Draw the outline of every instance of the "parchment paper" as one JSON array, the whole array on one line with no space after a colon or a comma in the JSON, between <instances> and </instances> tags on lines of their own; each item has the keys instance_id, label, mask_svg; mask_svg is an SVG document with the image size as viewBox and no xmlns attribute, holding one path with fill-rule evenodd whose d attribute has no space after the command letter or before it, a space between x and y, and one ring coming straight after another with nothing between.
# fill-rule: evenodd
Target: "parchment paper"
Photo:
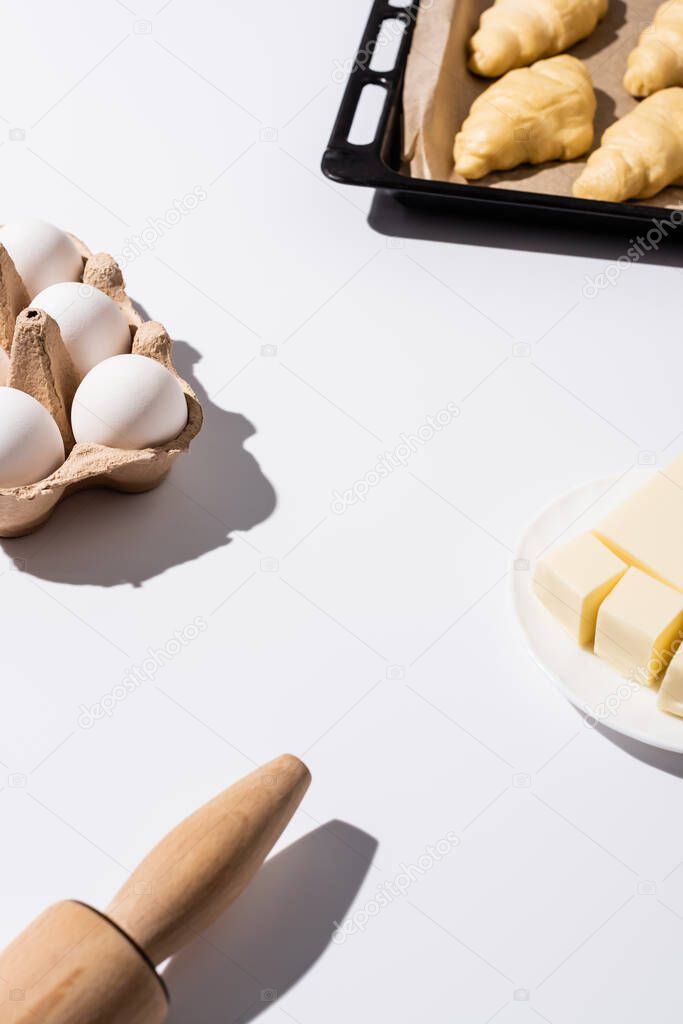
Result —
<instances>
[{"instance_id":1,"label":"parchment paper","mask_svg":"<svg viewBox=\"0 0 683 1024\"><path fill-rule=\"evenodd\" d=\"M403 98L403 171L413 177L468 184L454 169L452 151L454 136L465 118L474 99L493 81L472 75L466 67L466 42L477 26L480 14L493 0L424 0L419 11L407 64ZM622 81L629 52L636 44L640 32L653 18L660 0L610 0L609 12L591 36L575 45L569 52L586 63L592 77L597 99L594 148L598 147L601 135L612 122L635 107L637 103L624 89ZM521 166L510 171L493 173L472 184L566 196L571 196L571 186L585 164L585 159L573 161ZM683 202L683 188L670 187L644 203L661 207L680 207Z\"/></svg>"}]
</instances>

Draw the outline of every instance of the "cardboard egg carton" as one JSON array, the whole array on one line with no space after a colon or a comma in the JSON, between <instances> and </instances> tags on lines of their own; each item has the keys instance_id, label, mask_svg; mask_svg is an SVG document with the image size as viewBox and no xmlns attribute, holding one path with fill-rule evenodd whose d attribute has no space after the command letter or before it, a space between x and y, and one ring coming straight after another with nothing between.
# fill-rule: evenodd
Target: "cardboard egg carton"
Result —
<instances>
[{"instance_id":1,"label":"cardboard egg carton","mask_svg":"<svg viewBox=\"0 0 683 1024\"><path fill-rule=\"evenodd\" d=\"M62 499L77 490L94 487L106 487L125 492L142 492L154 488L163 480L177 456L186 451L202 425L202 409L194 393L176 371L171 358L172 342L161 323L142 320L126 293L122 273L113 257L102 253L93 255L81 241L71 235L83 258L82 283L100 289L116 301L126 317L130 328L133 352L157 360L173 373L185 393L188 409L188 421L180 436L160 446L138 450L126 450L89 443L76 444L70 424L70 413L73 397L80 380L61 336L57 323L43 311L30 307L27 292L6 250L0 244L0 343L9 357L8 385L32 395L51 413L62 435L66 456L65 462L47 478L34 484L0 490L0 537L16 537L32 532L45 522Z\"/></svg>"}]
</instances>

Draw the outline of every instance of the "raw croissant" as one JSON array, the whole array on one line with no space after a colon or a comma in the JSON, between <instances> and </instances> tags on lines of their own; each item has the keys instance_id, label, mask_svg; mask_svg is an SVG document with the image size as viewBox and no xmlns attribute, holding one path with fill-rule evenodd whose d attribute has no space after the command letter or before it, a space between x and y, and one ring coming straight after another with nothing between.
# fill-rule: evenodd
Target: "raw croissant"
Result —
<instances>
[{"instance_id":1,"label":"raw croissant","mask_svg":"<svg viewBox=\"0 0 683 1024\"><path fill-rule=\"evenodd\" d=\"M627 69L623 82L627 91L637 97L644 97L670 86L683 85L683 0L669 0L657 9L653 22L641 34L637 45L630 53L627 64Z\"/></svg>"},{"instance_id":2,"label":"raw croissant","mask_svg":"<svg viewBox=\"0 0 683 1024\"><path fill-rule=\"evenodd\" d=\"M606 12L609 0L495 0L494 4L482 14L478 29L469 41L468 48L470 55L468 64L471 71L486 77L497 77L514 68L527 66L538 59L561 53L579 40L591 34Z\"/></svg>"},{"instance_id":3,"label":"raw croissant","mask_svg":"<svg viewBox=\"0 0 683 1024\"><path fill-rule=\"evenodd\" d=\"M526 162L534 164L554 159L570 160L587 151L593 142L593 119L597 106L589 73L580 61L567 54L536 62L532 67L511 71L483 92L472 105L469 114L455 138L454 155L456 172L469 179L478 179L493 170L506 170Z\"/></svg>"},{"instance_id":4,"label":"raw croissant","mask_svg":"<svg viewBox=\"0 0 683 1024\"><path fill-rule=\"evenodd\" d=\"M602 136L600 148L591 154L584 170L574 184L573 193L575 197L619 202L630 198L646 198L654 195L672 183L683 183L680 179L683 174L683 88L674 87L658 92L641 102L636 108L609 127Z\"/></svg>"}]
</instances>

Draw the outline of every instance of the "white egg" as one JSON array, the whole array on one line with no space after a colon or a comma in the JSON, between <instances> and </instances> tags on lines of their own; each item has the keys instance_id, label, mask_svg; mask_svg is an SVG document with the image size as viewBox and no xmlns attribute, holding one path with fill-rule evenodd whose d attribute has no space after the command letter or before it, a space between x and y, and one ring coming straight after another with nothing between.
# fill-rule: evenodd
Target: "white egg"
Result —
<instances>
[{"instance_id":1,"label":"white egg","mask_svg":"<svg viewBox=\"0 0 683 1024\"><path fill-rule=\"evenodd\" d=\"M56 423L44 406L25 392L4 386L0 391L0 488L10 488L37 482L47 477L64 462L65 454L62 438Z\"/></svg>"},{"instance_id":2,"label":"white egg","mask_svg":"<svg viewBox=\"0 0 683 1024\"><path fill-rule=\"evenodd\" d=\"M187 423L187 404L183 390L174 375L165 367L153 359L137 354L124 354L111 357L97 364L83 379L74 396L71 413L72 428L76 442L89 442L126 449L139 449L161 445L179 435Z\"/></svg>"},{"instance_id":3,"label":"white egg","mask_svg":"<svg viewBox=\"0 0 683 1024\"><path fill-rule=\"evenodd\" d=\"M115 301L99 289L78 282L62 282L50 286L34 297L31 306L42 310L50 315L58 324L62 338L80 376L84 376L94 365L111 356L130 352L131 340L129 327L125 316Z\"/></svg>"},{"instance_id":4,"label":"white egg","mask_svg":"<svg viewBox=\"0 0 683 1024\"><path fill-rule=\"evenodd\" d=\"M0 345L0 386L3 386L7 384L9 369L9 358L3 347Z\"/></svg>"},{"instance_id":5,"label":"white egg","mask_svg":"<svg viewBox=\"0 0 683 1024\"><path fill-rule=\"evenodd\" d=\"M83 261L75 244L66 233L50 223L34 219L12 221L0 227L0 242L7 250L27 290L30 300L38 293L52 284L65 281L77 281L81 277Z\"/></svg>"}]
</instances>

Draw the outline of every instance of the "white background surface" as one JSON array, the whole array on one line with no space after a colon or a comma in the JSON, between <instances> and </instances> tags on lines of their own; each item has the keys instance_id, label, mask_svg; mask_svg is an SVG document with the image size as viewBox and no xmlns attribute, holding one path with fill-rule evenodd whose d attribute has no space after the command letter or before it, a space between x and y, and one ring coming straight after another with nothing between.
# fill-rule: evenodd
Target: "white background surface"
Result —
<instances>
[{"instance_id":1,"label":"white background surface","mask_svg":"<svg viewBox=\"0 0 683 1024\"><path fill-rule=\"evenodd\" d=\"M317 169L340 97L338 65L353 55L367 12L367 0L289 5L178 0L52 4L2 4L1 123L2 220L34 213L70 229L96 249L115 253L198 186L207 198L125 269L130 293L179 340L176 362L205 401L206 426L190 453L159 491L139 497L92 493L71 498L35 536L2 545L2 714L0 718L2 943L52 900L73 895L102 906L151 844L187 812L252 766L286 749L306 757L315 777L309 796L279 846L284 851L213 933L170 967L174 1024L245 1020L313 1022L381 1019L483 1022L681 1020L680 953L683 941L683 824L679 760L645 760L583 724L526 654L509 608L511 552L527 521L554 495L587 479L624 472L646 450L663 460L680 449L680 272L675 266L633 266L591 300L582 291L607 261L478 245L390 239L367 226L371 195L334 187ZM461 415L341 515L332 510L334 495L363 480L377 460L451 401ZM89 730L79 727L79 707L94 704L199 615L207 629ZM451 831L460 841L343 943L330 943L334 920L376 908L370 900Z\"/></svg>"}]
</instances>

